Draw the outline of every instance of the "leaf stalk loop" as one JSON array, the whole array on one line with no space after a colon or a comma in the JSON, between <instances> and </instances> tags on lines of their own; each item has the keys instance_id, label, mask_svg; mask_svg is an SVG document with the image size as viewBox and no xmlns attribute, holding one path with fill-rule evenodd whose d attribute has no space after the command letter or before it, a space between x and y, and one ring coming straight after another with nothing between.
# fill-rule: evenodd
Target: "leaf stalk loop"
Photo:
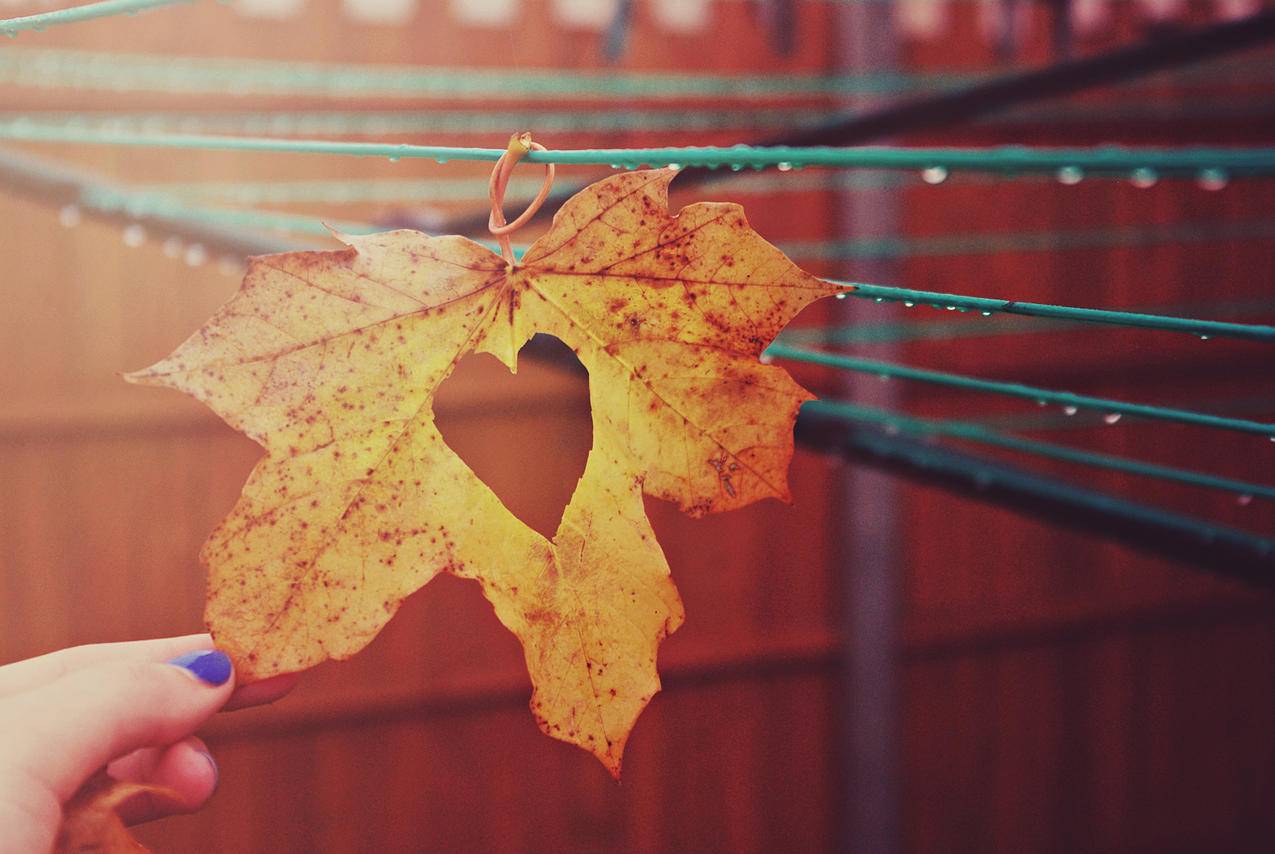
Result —
<instances>
[{"instance_id":1,"label":"leaf stalk loop","mask_svg":"<svg viewBox=\"0 0 1275 854\"><path fill-rule=\"evenodd\" d=\"M544 146L532 140L530 132L512 134L506 150L497 161L493 169L489 183L489 193L491 204L488 226L489 232L498 240L504 260L512 267L515 263L509 236L528 222L540 208L551 190L555 174L555 164L546 164L545 180L539 192L523 213L507 224L503 211L503 201L509 179L519 160L531 150L545 151Z\"/></svg>"}]
</instances>

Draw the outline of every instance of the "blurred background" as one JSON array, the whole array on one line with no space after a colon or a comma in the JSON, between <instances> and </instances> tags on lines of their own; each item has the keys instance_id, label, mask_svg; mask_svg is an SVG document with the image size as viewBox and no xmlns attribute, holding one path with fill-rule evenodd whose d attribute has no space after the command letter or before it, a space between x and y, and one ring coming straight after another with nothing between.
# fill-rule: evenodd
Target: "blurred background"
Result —
<instances>
[{"instance_id":1,"label":"blurred background","mask_svg":"<svg viewBox=\"0 0 1275 854\"><path fill-rule=\"evenodd\" d=\"M1270 536L1272 501L916 435L889 420L803 430L790 475L794 500L696 521L647 500L689 616L660 653L665 688L637 723L618 786L592 757L537 732L519 648L472 584L443 576L412 598L365 653L320 667L276 707L224 715L206 733L222 768L221 789L205 812L147 826L140 836L159 853L471 851L1252 852L1275 850L1275 600L1259 547L1225 551L1217 526ZM118 378L165 355L236 290L245 254L334 245L320 224L481 234L487 164L91 144L89 139L199 133L502 147L510 132L529 129L549 148L752 143L1275 145L1275 51L1270 18L1254 0L241 0L204 1L32 32L0 46L0 247L5 263L0 329L0 661L76 644L199 631L204 583L197 550L234 501L260 450L188 398ZM703 199L741 201L754 227L812 273L849 280L983 296L1270 323L1275 317L1275 181L1207 171L1197 176L969 175L810 169L691 173L677 179L672 207ZM1275 418L1275 362L1268 344L849 299L812 306L793 333L843 352L985 377L1262 420ZM469 356L440 392L437 410L445 439L533 528L554 529L590 446L587 389L568 352L543 343L514 378L490 358ZM1264 437L1046 407L1027 401L792 364L794 374L822 395L918 417L956 419L1013 435L1268 484L1275 480L1275 448ZM1143 508L1195 519L1194 540L1131 521ZM1095 513L1058 499L1059 483L1126 502ZM509 194L510 211L539 184L540 167L521 166ZM560 168L560 188L608 174L608 168ZM46 10L32 0L2 0L6 17ZM1004 488L1019 473L1046 496ZM550 219L548 209L515 242L530 241Z\"/></svg>"}]
</instances>

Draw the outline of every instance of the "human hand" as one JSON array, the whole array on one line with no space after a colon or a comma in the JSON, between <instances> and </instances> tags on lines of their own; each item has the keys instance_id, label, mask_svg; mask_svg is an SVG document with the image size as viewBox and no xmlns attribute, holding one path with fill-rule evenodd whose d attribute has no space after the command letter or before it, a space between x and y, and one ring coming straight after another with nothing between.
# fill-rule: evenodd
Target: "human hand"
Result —
<instances>
[{"instance_id":1,"label":"human hand","mask_svg":"<svg viewBox=\"0 0 1275 854\"><path fill-rule=\"evenodd\" d=\"M134 642L80 646L0 667L0 854L27 854L51 850L60 825L63 806L88 778L105 766L111 777L124 781L155 784L172 792L171 799L144 795L125 804L119 812L129 824L198 809L213 794L219 774L205 743L191 734L218 711L272 702L287 693L296 682L296 675L277 677L236 689L230 661L205 634Z\"/></svg>"}]
</instances>

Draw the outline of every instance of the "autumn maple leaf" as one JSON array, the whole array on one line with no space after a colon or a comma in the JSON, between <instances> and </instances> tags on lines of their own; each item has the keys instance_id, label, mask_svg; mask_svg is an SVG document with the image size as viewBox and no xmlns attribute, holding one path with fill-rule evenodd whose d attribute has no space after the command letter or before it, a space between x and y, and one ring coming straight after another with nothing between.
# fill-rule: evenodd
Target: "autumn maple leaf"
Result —
<instances>
[{"instance_id":1,"label":"autumn maple leaf","mask_svg":"<svg viewBox=\"0 0 1275 854\"><path fill-rule=\"evenodd\" d=\"M787 500L793 421L807 394L782 368L760 364L762 349L804 305L839 288L808 275L752 230L736 204L697 203L671 217L666 199L671 169L622 173L591 185L569 200L516 267L471 240L401 231L341 239L349 249L290 253L253 259L240 291L170 357L128 379L188 391L266 449L232 512L212 534L200 555L210 571L206 619L218 644L233 655L243 682L350 656L373 639L406 597L442 571L478 581L502 623L521 639L534 688L531 707L544 732L588 749L618 776L625 741L639 713L658 689L657 644L683 622L683 608L643 507L643 493L675 502L693 516L740 507L767 496ZM551 541L522 523L445 443L434 422L433 395L465 354L490 352L515 371L518 351L536 331L555 335L573 349L589 373L594 442L582 477Z\"/></svg>"}]
</instances>

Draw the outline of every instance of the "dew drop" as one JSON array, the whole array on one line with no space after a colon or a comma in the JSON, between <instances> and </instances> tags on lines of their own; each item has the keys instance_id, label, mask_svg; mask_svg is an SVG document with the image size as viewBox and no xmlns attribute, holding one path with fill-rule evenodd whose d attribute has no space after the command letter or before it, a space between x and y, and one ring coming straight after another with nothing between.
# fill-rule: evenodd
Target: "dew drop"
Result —
<instances>
[{"instance_id":1,"label":"dew drop","mask_svg":"<svg viewBox=\"0 0 1275 854\"><path fill-rule=\"evenodd\" d=\"M839 293L835 295L835 299L842 300L846 299L848 295L844 293Z\"/></svg>"},{"instance_id":2,"label":"dew drop","mask_svg":"<svg viewBox=\"0 0 1275 854\"><path fill-rule=\"evenodd\" d=\"M667 168L674 171L678 171L682 169L682 165L679 163L673 162L668 164Z\"/></svg>"},{"instance_id":3,"label":"dew drop","mask_svg":"<svg viewBox=\"0 0 1275 854\"><path fill-rule=\"evenodd\" d=\"M392 163L396 163L400 161L401 157L397 155L389 155L387 158L388 161Z\"/></svg>"},{"instance_id":4,"label":"dew drop","mask_svg":"<svg viewBox=\"0 0 1275 854\"><path fill-rule=\"evenodd\" d=\"M1104 415L1102 419L1105 424L1109 425L1113 425L1120 421L1122 416L1121 413L1109 413Z\"/></svg>"},{"instance_id":5,"label":"dew drop","mask_svg":"<svg viewBox=\"0 0 1275 854\"><path fill-rule=\"evenodd\" d=\"M1059 169L1056 174L1058 182L1067 186L1073 186L1080 183L1083 179L1084 175L1082 170L1078 167L1072 166L1066 166Z\"/></svg>"},{"instance_id":6,"label":"dew drop","mask_svg":"<svg viewBox=\"0 0 1275 854\"><path fill-rule=\"evenodd\" d=\"M1237 496L1236 503L1240 506L1249 506L1253 500L1253 496L1249 494L1242 494Z\"/></svg>"},{"instance_id":7,"label":"dew drop","mask_svg":"<svg viewBox=\"0 0 1275 854\"><path fill-rule=\"evenodd\" d=\"M208 257L207 251L203 245L198 243L192 243L186 250L184 256L184 260L187 265L192 267L196 267L200 266L206 262Z\"/></svg>"},{"instance_id":8,"label":"dew drop","mask_svg":"<svg viewBox=\"0 0 1275 854\"><path fill-rule=\"evenodd\" d=\"M125 245L131 248L136 248L140 246L145 242L146 236L145 229L140 225L135 223L129 225L123 230L122 239Z\"/></svg>"},{"instance_id":9,"label":"dew drop","mask_svg":"<svg viewBox=\"0 0 1275 854\"><path fill-rule=\"evenodd\" d=\"M758 358L760 363L763 364L768 365L773 363L774 357L768 352L763 351Z\"/></svg>"},{"instance_id":10,"label":"dew drop","mask_svg":"<svg viewBox=\"0 0 1275 854\"><path fill-rule=\"evenodd\" d=\"M1037 406L1042 408L1047 405L1047 401L1043 399L1036 399L1035 402Z\"/></svg>"},{"instance_id":11,"label":"dew drop","mask_svg":"<svg viewBox=\"0 0 1275 854\"><path fill-rule=\"evenodd\" d=\"M904 301L903 304L906 308L910 308L914 307L916 303L912 301ZM1273 437L1272 441L1275 441L1275 437Z\"/></svg>"},{"instance_id":12,"label":"dew drop","mask_svg":"<svg viewBox=\"0 0 1275 854\"><path fill-rule=\"evenodd\" d=\"M735 162L730 165L730 170L737 172L741 171L745 168L745 164L739 162Z\"/></svg>"},{"instance_id":13,"label":"dew drop","mask_svg":"<svg viewBox=\"0 0 1275 854\"><path fill-rule=\"evenodd\" d=\"M74 204L68 204L60 209L58 217L60 223L63 227L70 228L77 226L82 220L82 214L80 208Z\"/></svg>"},{"instance_id":14,"label":"dew drop","mask_svg":"<svg viewBox=\"0 0 1275 854\"><path fill-rule=\"evenodd\" d=\"M948 305L944 307L948 311L955 311L957 307L954 305Z\"/></svg>"},{"instance_id":15,"label":"dew drop","mask_svg":"<svg viewBox=\"0 0 1275 854\"><path fill-rule=\"evenodd\" d=\"M882 297L876 297L873 301L878 304L884 303L886 298ZM844 295L840 295L838 296L842 296Z\"/></svg>"},{"instance_id":16,"label":"dew drop","mask_svg":"<svg viewBox=\"0 0 1275 854\"><path fill-rule=\"evenodd\" d=\"M993 312L984 310L979 313L984 317L991 317Z\"/></svg>"},{"instance_id":17,"label":"dew drop","mask_svg":"<svg viewBox=\"0 0 1275 854\"><path fill-rule=\"evenodd\" d=\"M1210 340L1210 336L1208 335L1200 335L1199 338L1201 341L1205 341Z\"/></svg>"},{"instance_id":18,"label":"dew drop","mask_svg":"<svg viewBox=\"0 0 1275 854\"><path fill-rule=\"evenodd\" d=\"M1078 407L1071 405L1063 407L1063 411L1066 416L1072 416L1076 415L1078 411Z\"/></svg>"},{"instance_id":19,"label":"dew drop","mask_svg":"<svg viewBox=\"0 0 1275 854\"><path fill-rule=\"evenodd\" d=\"M793 170L793 164L786 161L782 161L777 164L777 169L782 172L787 172Z\"/></svg>"},{"instance_id":20,"label":"dew drop","mask_svg":"<svg viewBox=\"0 0 1275 854\"><path fill-rule=\"evenodd\" d=\"M182 241L174 235L164 240L161 248L164 255L169 258L175 259L181 256L183 248Z\"/></svg>"},{"instance_id":21,"label":"dew drop","mask_svg":"<svg viewBox=\"0 0 1275 854\"><path fill-rule=\"evenodd\" d=\"M878 374L878 380L883 383L889 382L890 378L889 374Z\"/></svg>"},{"instance_id":22,"label":"dew drop","mask_svg":"<svg viewBox=\"0 0 1275 854\"><path fill-rule=\"evenodd\" d=\"M1130 181L1133 186L1140 189L1146 189L1155 185L1158 181L1158 175L1154 170L1144 167L1133 170L1130 177Z\"/></svg>"},{"instance_id":23,"label":"dew drop","mask_svg":"<svg viewBox=\"0 0 1275 854\"><path fill-rule=\"evenodd\" d=\"M1225 188L1229 182L1229 178L1224 170L1213 168L1201 170L1197 178L1197 183L1200 188L1207 191L1219 191Z\"/></svg>"},{"instance_id":24,"label":"dew drop","mask_svg":"<svg viewBox=\"0 0 1275 854\"><path fill-rule=\"evenodd\" d=\"M948 170L942 166L932 166L923 170L921 174L922 180L926 183L932 185L937 185L942 183L948 178Z\"/></svg>"}]
</instances>

